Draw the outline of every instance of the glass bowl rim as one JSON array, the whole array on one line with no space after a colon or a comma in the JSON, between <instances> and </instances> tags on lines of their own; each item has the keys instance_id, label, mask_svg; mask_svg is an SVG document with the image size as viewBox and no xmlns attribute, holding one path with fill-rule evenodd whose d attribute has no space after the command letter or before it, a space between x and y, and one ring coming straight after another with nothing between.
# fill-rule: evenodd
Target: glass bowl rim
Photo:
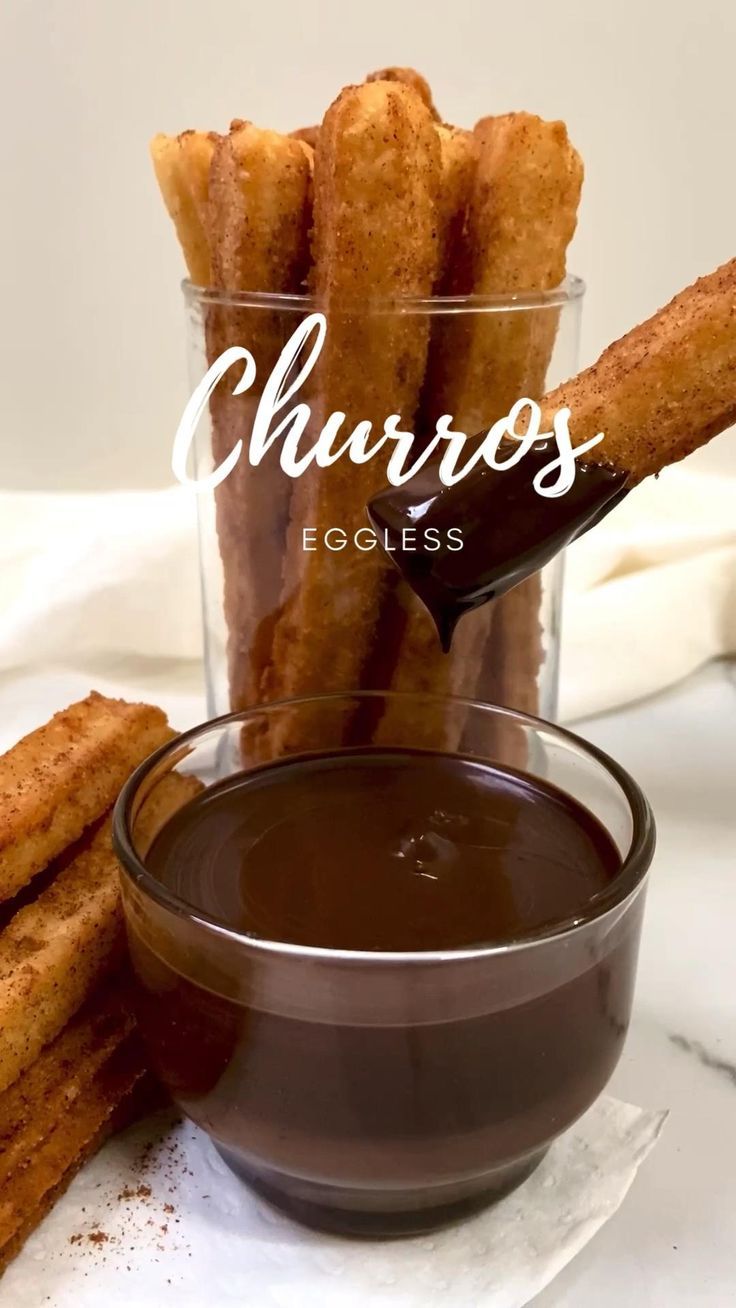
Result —
<instances>
[{"instance_id":1,"label":"glass bowl rim","mask_svg":"<svg viewBox=\"0 0 736 1308\"><path fill-rule=\"evenodd\" d=\"M519 291L500 293L421 297L409 296L381 297L368 301L360 301L360 311L364 313L369 306L372 311L394 312L398 310L431 315L480 311L485 310L503 312L559 307L582 299L587 287L583 279L570 273L557 287L542 291ZM232 307L255 308L306 313L320 310L320 300L312 294L244 291L232 292L209 286L205 287L197 285L188 279L182 279L181 286L187 305L220 305Z\"/></svg>"},{"instance_id":2,"label":"glass bowl rim","mask_svg":"<svg viewBox=\"0 0 736 1308\"><path fill-rule=\"evenodd\" d=\"M137 767L125 783L114 806L112 825L113 845L123 873L146 897L170 914L258 954L336 963L410 965L453 962L505 955L550 944L572 936L627 905L642 890L652 861L656 840L654 816L646 796L631 775L607 753L566 728L526 713L465 697L413 692L366 690L297 696L210 719L183 732L157 749ZM374 951L306 946L248 935L228 926L184 900L157 880L148 870L134 847L129 821L130 809L142 781L167 755L179 753L183 744L235 723L241 724L257 715L277 712L288 706L360 698L379 698L398 700L440 701L481 710L497 717L505 717L552 733L598 763L615 780L627 803L633 823L632 841L621 867L608 888L596 897L590 911L569 917L543 931L508 942L451 949L419 951Z\"/></svg>"}]
</instances>

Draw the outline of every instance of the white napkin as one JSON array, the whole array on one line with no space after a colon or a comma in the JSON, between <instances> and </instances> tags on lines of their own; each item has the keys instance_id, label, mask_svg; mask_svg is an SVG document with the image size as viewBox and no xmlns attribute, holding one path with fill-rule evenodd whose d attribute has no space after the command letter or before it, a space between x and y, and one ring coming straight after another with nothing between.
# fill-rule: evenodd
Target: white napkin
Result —
<instances>
[{"instance_id":1,"label":"white napkin","mask_svg":"<svg viewBox=\"0 0 736 1308\"><path fill-rule=\"evenodd\" d=\"M212 1304L242 1308L427 1308L520 1308L541 1291L619 1207L644 1159L657 1141L667 1115L602 1097L571 1131L561 1138L526 1183L496 1206L456 1226L428 1236L376 1243L343 1239L304 1230L254 1197L228 1170L202 1133L186 1122L163 1133L144 1123L113 1141L87 1166L7 1271L2 1282L2 1308L47 1304L54 1308L199 1308Z\"/></svg>"},{"instance_id":2,"label":"white napkin","mask_svg":"<svg viewBox=\"0 0 736 1308\"><path fill-rule=\"evenodd\" d=\"M62 666L114 672L124 678L136 660L200 660L202 648L194 500L190 492L178 487L161 491L71 495L0 493L0 670ZM567 720L603 710L665 687L711 658L736 651L736 478L711 476L677 466L639 488L602 523L569 550L563 628L561 716Z\"/></svg>"}]
</instances>

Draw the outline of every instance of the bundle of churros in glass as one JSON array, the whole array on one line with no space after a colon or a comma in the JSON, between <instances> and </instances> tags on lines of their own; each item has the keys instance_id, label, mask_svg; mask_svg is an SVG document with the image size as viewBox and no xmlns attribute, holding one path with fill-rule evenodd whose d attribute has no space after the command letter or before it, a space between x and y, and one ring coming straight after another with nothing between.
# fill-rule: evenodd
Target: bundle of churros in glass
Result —
<instances>
[{"instance_id":1,"label":"bundle of churros in glass","mask_svg":"<svg viewBox=\"0 0 736 1308\"><path fill-rule=\"evenodd\" d=\"M125 779L152 750L174 736L161 710L93 694L62 712L0 757L0 1271L6 1266L85 1161L111 1132L154 1103L158 1093L147 1071L131 1003L117 865L111 842L110 810Z\"/></svg>"},{"instance_id":2,"label":"bundle of churros in glass","mask_svg":"<svg viewBox=\"0 0 736 1308\"><path fill-rule=\"evenodd\" d=\"M539 398L549 384L551 361L561 347L562 321L573 298L564 289L567 249L576 225L583 170L564 125L520 112L482 119L472 131L442 123L425 80L412 70L393 68L343 89L318 125L283 135L237 119L226 134L197 131L153 138L151 150L158 183L181 244L191 282L189 297L206 367L234 344L252 352L258 373L247 393L233 396L234 376L217 387L210 399L206 458L217 467L249 432L268 376L300 318L317 308L326 315L327 332L321 355L299 396L312 410L305 441L335 412L345 413L345 432L367 422L379 433L392 413L421 450L444 413L468 436L485 431L521 397ZM386 463L380 457L358 465L345 457L291 479L281 470L276 444L256 467L244 455L215 492L222 606L226 627L227 698L232 709L324 690L379 689L473 695L535 712L554 708L544 693L543 584L538 576L463 621L449 655L443 654L432 621L379 548L360 548L367 501L386 483ZM415 721L402 708L401 723L410 744L449 745L427 702ZM553 378L557 382L574 370L572 332ZM387 700L384 727L395 744L399 729Z\"/></svg>"}]
</instances>

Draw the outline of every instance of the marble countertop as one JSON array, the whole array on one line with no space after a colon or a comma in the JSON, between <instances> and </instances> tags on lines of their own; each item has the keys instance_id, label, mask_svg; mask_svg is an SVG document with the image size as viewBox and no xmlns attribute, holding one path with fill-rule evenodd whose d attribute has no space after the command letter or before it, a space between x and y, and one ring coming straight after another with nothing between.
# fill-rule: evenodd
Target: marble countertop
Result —
<instances>
[{"instance_id":1,"label":"marble countertop","mask_svg":"<svg viewBox=\"0 0 736 1308\"><path fill-rule=\"evenodd\" d=\"M736 663L711 665L675 690L575 726L580 733L614 755L638 779L653 805L658 827L658 847L648 896L633 1021L625 1051L609 1089L617 1096L640 1105L671 1110L663 1136L637 1178L620 1211L534 1303L541 1308L620 1308L622 1302L640 1308L724 1308L736 1299L736 685ZM152 677L150 663L133 682L112 666L105 677L60 669L52 674L0 678L0 748L4 748L63 705L86 693L92 681L101 692L149 697L162 705L181 728L201 718L204 706L195 681L174 693L165 668Z\"/></svg>"},{"instance_id":2,"label":"marble countertop","mask_svg":"<svg viewBox=\"0 0 736 1308\"><path fill-rule=\"evenodd\" d=\"M618 1308L626 1302L636 1308L721 1308L736 1301L736 664L720 663L707 668L673 691L576 726L577 731L616 757L638 779L653 807L658 829L658 844L649 887L632 1024L624 1053L609 1088L616 1095L637 1104L671 1110L662 1136L618 1213L535 1301L535 1308Z\"/></svg>"}]
</instances>

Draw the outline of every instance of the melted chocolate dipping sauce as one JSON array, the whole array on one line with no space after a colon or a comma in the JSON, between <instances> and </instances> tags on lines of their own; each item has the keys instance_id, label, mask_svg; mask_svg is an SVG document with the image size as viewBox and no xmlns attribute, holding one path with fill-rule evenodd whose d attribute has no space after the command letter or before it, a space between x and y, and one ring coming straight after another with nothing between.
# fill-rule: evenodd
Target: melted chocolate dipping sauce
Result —
<instances>
[{"instance_id":1,"label":"melted chocolate dipping sauce","mask_svg":"<svg viewBox=\"0 0 736 1308\"><path fill-rule=\"evenodd\" d=\"M530 777L453 756L406 750L355 750L284 761L233 777L205 791L175 814L156 839L148 856L149 870L184 901L240 932L285 943L331 949L405 951L449 949L510 942L585 913L596 894L606 888L621 866L619 853L595 817L562 792Z\"/></svg>"},{"instance_id":2,"label":"melted chocolate dipping sauce","mask_svg":"<svg viewBox=\"0 0 736 1308\"><path fill-rule=\"evenodd\" d=\"M228 999L199 977L196 950L187 950L185 967L175 966L131 931L131 951L143 994L139 1016L158 1071L185 1111L211 1133L226 1160L258 1190L304 1221L349 1233L382 1234L425 1229L503 1193L534 1169L552 1139L586 1109L605 1084L619 1056L629 1018L638 934L637 910L620 927L571 951L564 942L528 955L448 965L428 959L421 984L401 967L383 973L378 1008L364 967L340 966L331 982L315 962L298 963L294 1010ZM587 912L620 870L619 853L595 817L553 786L473 760L406 750L365 749L285 760L220 783L185 805L159 833L146 859L151 872L185 899L240 930L282 941L365 950L419 951L512 941ZM313 1014L313 986L338 989L341 1004ZM243 958L244 979L259 964Z\"/></svg>"},{"instance_id":3,"label":"melted chocolate dipping sauce","mask_svg":"<svg viewBox=\"0 0 736 1308\"><path fill-rule=\"evenodd\" d=\"M435 464L421 471L402 487L386 489L372 499L367 510L372 525L388 545L389 557L430 612L446 652L450 647L453 631L461 615L501 595L543 567L569 543L604 517L625 496L627 474L591 461L578 461L573 486L563 495L553 499L540 495L533 486L534 477L558 452L553 439L538 442L511 468L497 470L481 464L453 487L443 486ZM438 529L441 544L438 550L427 550L422 537L427 528ZM448 549L446 534L449 528L462 529L463 549ZM417 528L411 550L403 547L404 531Z\"/></svg>"}]
</instances>

